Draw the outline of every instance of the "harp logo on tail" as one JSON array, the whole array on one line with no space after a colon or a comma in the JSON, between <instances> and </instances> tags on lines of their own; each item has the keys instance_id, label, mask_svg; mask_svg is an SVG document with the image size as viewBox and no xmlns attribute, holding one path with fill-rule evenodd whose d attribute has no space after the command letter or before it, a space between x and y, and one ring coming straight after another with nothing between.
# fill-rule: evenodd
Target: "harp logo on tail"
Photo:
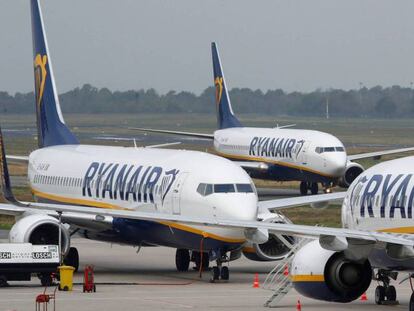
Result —
<instances>
[{"instance_id":1,"label":"harp logo on tail","mask_svg":"<svg viewBox=\"0 0 414 311\"><path fill-rule=\"evenodd\" d=\"M37 54L34 61L35 82L36 100L38 111L40 111L40 108L43 96L45 85L47 73L46 67L47 63L47 55L43 55Z\"/></svg>"},{"instance_id":2,"label":"harp logo on tail","mask_svg":"<svg viewBox=\"0 0 414 311\"><path fill-rule=\"evenodd\" d=\"M223 77L216 77L215 81L214 81L216 89L216 102L217 108L219 105L221 100L223 89Z\"/></svg>"}]
</instances>

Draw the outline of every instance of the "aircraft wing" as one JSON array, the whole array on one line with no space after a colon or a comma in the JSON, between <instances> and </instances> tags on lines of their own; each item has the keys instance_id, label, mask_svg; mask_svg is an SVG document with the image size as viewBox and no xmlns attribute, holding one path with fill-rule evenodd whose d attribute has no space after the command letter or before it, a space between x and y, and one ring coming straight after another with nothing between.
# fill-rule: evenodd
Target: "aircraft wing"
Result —
<instances>
[{"instance_id":1,"label":"aircraft wing","mask_svg":"<svg viewBox=\"0 0 414 311\"><path fill-rule=\"evenodd\" d=\"M129 127L129 129L134 130L136 130L146 132L158 133L174 135L182 136L186 136L195 138L204 139L214 140L214 135L212 134L199 133L189 132L178 131L164 130L155 129L143 128L133 127Z\"/></svg>"},{"instance_id":2,"label":"aircraft wing","mask_svg":"<svg viewBox=\"0 0 414 311\"><path fill-rule=\"evenodd\" d=\"M9 160L17 162L28 162L30 157L26 156L10 155L8 155L5 157Z\"/></svg>"},{"instance_id":3,"label":"aircraft wing","mask_svg":"<svg viewBox=\"0 0 414 311\"><path fill-rule=\"evenodd\" d=\"M2 215L19 216L26 212L27 210L27 209L10 204L6 203L0 203L0 214Z\"/></svg>"},{"instance_id":4,"label":"aircraft wing","mask_svg":"<svg viewBox=\"0 0 414 311\"><path fill-rule=\"evenodd\" d=\"M401 246L414 247L414 240L410 239L403 235L398 234L359 230L301 225L261 222L263 221L251 221L231 220L215 218L201 218L188 216L167 214L141 212L136 210L123 210L105 209L82 206L21 202L31 209L35 209L39 211L50 211L54 213L62 213L65 218L65 213L69 213L73 215L78 215L85 214L86 218L98 220L104 223L106 218L121 218L161 222L166 225L176 223L190 225L209 226L245 229L246 237L252 235L248 233L265 230L277 234L291 235L318 239L329 239L342 238L348 240L355 240L364 241L368 243L388 243Z\"/></svg>"},{"instance_id":5,"label":"aircraft wing","mask_svg":"<svg viewBox=\"0 0 414 311\"><path fill-rule=\"evenodd\" d=\"M410 147L408 148L404 148L396 149L381 151L365 153L352 155L348 155L348 160L352 161L355 160L366 158L374 157L378 157L384 155L394 154L399 153L403 153L407 152L414 151L414 147Z\"/></svg>"},{"instance_id":6,"label":"aircraft wing","mask_svg":"<svg viewBox=\"0 0 414 311\"><path fill-rule=\"evenodd\" d=\"M245 161L234 161L232 162L243 168L248 169L266 170L268 169L268 165L267 164L263 162Z\"/></svg>"},{"instance_id":7,"label":"aircraft wing","mask_svg":"<svg viewBox=\"0 0 414 311\"><path fill-rule=\"evenodd\" d=\"M288 198L284 198L272 200L259 201L258 204L259 209L266 209L270 211L274 211L282 209L306 205L314 205L314 207L322 206L328 203L337 201L341 201L346 197L346 193L345 191L339 192L324 194L315 195L303 196Z\"/></svg>"}]
</instances>

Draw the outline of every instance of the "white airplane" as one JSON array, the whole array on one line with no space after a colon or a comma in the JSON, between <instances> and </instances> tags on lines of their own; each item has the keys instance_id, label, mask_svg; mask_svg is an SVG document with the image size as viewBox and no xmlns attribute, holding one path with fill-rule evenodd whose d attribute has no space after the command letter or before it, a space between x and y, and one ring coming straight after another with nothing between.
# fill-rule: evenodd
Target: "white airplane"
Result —
<instances>
[{"instance_id":1,"label":"white airplane","mask_svg":"<svg viewBox=\"0 0 414 311\"><path fill-rule=\"evenodd\" d=\"M212 134L196 133L133 127L132 129L149 132L188 136L204 139L214 140L214 147L217 154L235 161L248 172L251 177L255 178L282 181L300 181L300 193L305 196L309 190L313 194L318 194L318 183L322 184L325 192L329 192L332 186L337 184L347 188L352 182L364 169L361 165L352 161L370 157L378 157L382 155L412 151L414 148L405 148L347 156L344 146L340 140L333 135L319 131L300 129L288 129L283 127L269 128L262 128L244 127L234 114L231 104L216 44L212 42L212 53L214 80L216 91L217 130Z\"/></svg>"},{"instance_id":2,"label":"white airplane","mask_svg":"<svg viewBox=\"0 0 414 311\"><path fill-rule=\"evenodd\" d=\"M399 269L411 270L414 242L410 235L379 232L375 230L402 232L411 230L401 228L410 224L412 196L411 174L409 160L398 160L389 163L397 164L398 177L393 176L395 165L381 164L379 170L372 168L355 181L347 193L335 193L259 202L250 178L241 168L228 160L199 152L81 145L65 124L59 106L38 0L31 0L34 51L35 87L39 142L40 148L27 156L8 156L12 159L28 161L28 174L30 186L36 199L45 202L19 202L13 194L9 176L3 138L0 130L0 176L3 195L9 203L0 205L0 213L13 215L18 219L10 231L9 242L30 242L34 244L60 244L60 252L65 253L69 264L78 264L77 250L70 248L70 235L77 231L86 238L139 246L164 246L178 248L176 261L178 270L187 270L190 260L189 249L195 253L201 269L205 258L216 261L217 265L212 270L212 280L229 278L229 269L221 264L225 261L237 259L245 247L250 247L256 259L269 260L283 257L286 248L296 241L287 236L295 235L319 238L319 244L311 243L297 254L294 265L306 259L306 264L294 267L292 275L298 290L314 297L346 302L363 292L371 274L371 266L392 271ZM344 209L351 209L351 213L344 213L349 229L328 228L294 225L272 211L292 206L345 198ZM319 275L316 284L325 296L317 296L308 285L315 281L314 275ZM378 190L385 203L384 208L374 204ZM361 202L371 202L359 209ZM387 281L385 272L378 275ZM386 289L388 299L392 290ZM44 275L44 283L50 282ZM376 231L361 230L369 228Z\"/></svg>"}]
</instances>

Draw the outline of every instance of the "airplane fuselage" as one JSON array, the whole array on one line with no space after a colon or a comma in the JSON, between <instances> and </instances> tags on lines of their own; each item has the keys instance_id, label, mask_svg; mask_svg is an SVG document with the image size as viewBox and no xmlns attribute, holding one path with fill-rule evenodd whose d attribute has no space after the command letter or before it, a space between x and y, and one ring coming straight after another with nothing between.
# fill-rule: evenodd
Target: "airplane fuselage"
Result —
<instances>
[{"instance_id":1,"label":"airplane fuselage","mask_svg":"<svg viewBox=\"0 0 414 311\"><path fill-rule=\"evenodd\" d=\"M414 157L406 157L398 159L384 162L372 167L361 174L351 185L348 190L342 206L342 223L345 228L394 233L408 235L414 234L413 210L414 198ZM414 270L414 260L410 259L402 260L393 260L383 252L374 251L370 259L374 264L394 269L407 269Z\"/></svg>"},{"instance_id":2,"label":"airplane fuselage","mask_svg":"<svg viewBox=\"0 0 414 311\"><path fill-rule=\"evenodd\" d=\"M344 174L346 168L347 156L343 144L335 137L329 134L313 130L257 128L240 127L217 130L214 134L214 145L216 152L220 155L233 160L261 162L266 164L267 168L263 170L251 169L248 173L255 178L268 179L282 181L296 180L300 181L329 183L334 182Z\"/></svg>"},{"instance_id":3,"label":"airplane fuselage","mask_svg":"<svg viewBox=\"0 0 414 311\"><path fill-rule=\"evenodd\" d=\"M54 202L80 205L99 208L123 209L166 214L179 214L214 219L215 217L223 219L255 220L257 216L257 196L249 176L239 167L229 160L199 152L170 150L79 145L63 145L39 149L31 153L29 160L28 176L33 194L39 201ZM191 249L199 249L202 238L204 250L225 249L230 250L240 247L245 241L244 231L238 229L191 226L176 223L162 222L134 221L122 219L113 219L113 235L121 242L136 245L160 245Z\"/></svg>"}]
</instances>

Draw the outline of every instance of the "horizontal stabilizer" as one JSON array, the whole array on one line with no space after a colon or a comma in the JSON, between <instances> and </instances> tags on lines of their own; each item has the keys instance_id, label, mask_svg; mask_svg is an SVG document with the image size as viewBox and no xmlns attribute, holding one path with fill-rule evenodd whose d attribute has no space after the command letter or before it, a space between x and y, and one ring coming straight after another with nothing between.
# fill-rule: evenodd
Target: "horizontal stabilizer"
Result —
<instances>
[{"instance_id":1,"label":"horizontal stabilizer","mask_svg":"<svg viewBox=\"0 0 414 311\"><path fill-rule=\"evenodd\" d=\"M214 140L214 135L212 134L199 133L189 132L177 131L165 130L153 129L145 128L129 127L130 130L136 130L144 132L149 132L154 133L165 134L183 136L192 137L201 139L205 139Z\"/></svg>"}]
</instances>

